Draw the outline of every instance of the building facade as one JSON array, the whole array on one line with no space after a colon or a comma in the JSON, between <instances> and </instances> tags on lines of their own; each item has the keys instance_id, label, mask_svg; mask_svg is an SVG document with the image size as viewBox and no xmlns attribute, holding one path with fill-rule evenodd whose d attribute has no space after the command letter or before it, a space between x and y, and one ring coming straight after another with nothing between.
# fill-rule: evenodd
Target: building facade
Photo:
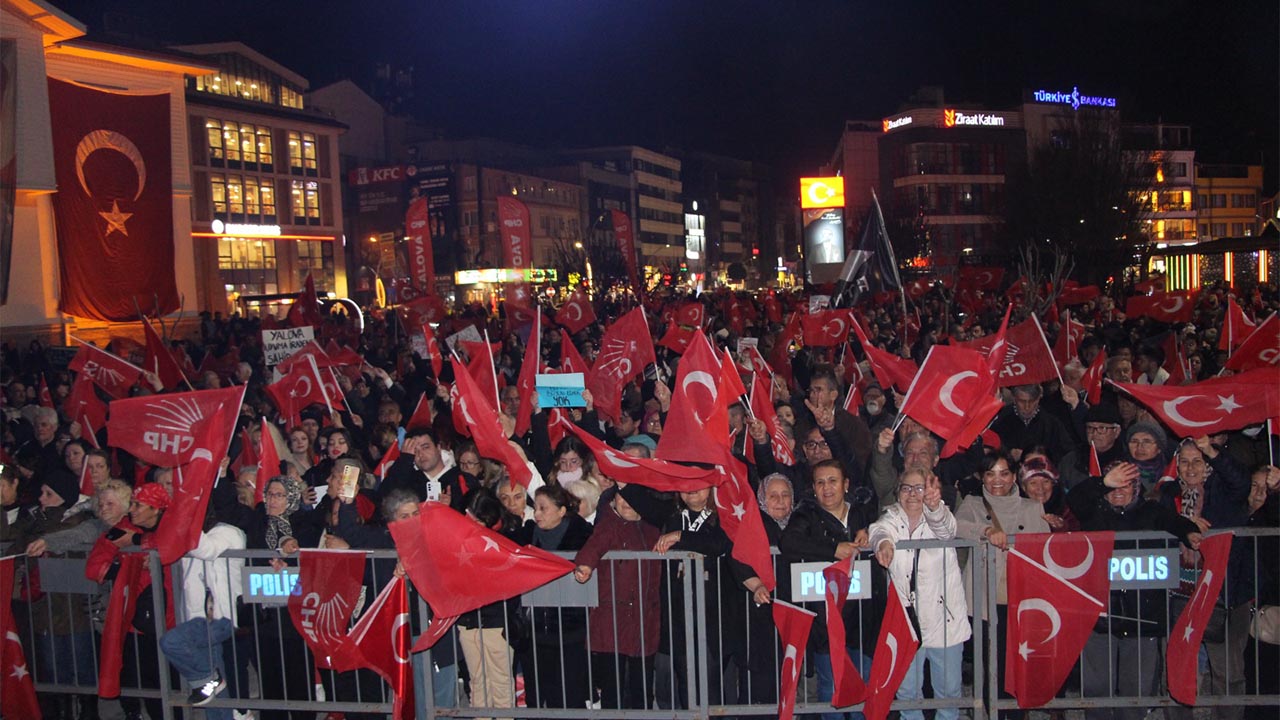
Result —
<instances>
[{"instance_id":1,"label":"building facade","mask_svg":"<svg viewBox=\"0 0 1280 720\"><path fill-rule=\"evenodd\" d=\"M1197 163L1195 169L1195 206L1197 213L1197 238L1210 239L1247 237L1256 235L1267 218L1262 211L1261 202L1263 179L1263 166L1255 165Z\"/></svg>"},{"instance_id":2,"label":"building facade","mask_svg":"<svg viewBox=\"0 0 1280 720\"><path fill-rule=\"evenodd\" d=\"M242 44L232 42L174 48L207 59L217 71L189 78L186 85L193 195L191 240L196 252L200 307L225 311L271 309L277 295L299 292L307 275L312 275L318 293L344 297L348 295L341 179L338 138L346 126L305 107L306 79Z\"/></svg>"}]
</instances>

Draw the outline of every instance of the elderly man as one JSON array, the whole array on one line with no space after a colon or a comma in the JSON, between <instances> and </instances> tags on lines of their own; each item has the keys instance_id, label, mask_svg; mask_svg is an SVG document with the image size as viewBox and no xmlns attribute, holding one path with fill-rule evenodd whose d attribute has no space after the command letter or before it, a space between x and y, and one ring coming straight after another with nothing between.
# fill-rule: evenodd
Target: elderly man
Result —
<instances>
[{"instance_id":1,"label":"elderly man","mask_svg":"<svg viewBox=\"0 0 1280 720\"><path fill-rule=\"evenodd\" d=\"M1121 414L1115 405L1105 400L1099 404L1088 409L1085 416L1085 431L1088 442L1075 448L1063 456L1059 464L1060 481L1068 491L1090 476L1089 469L1091 452L1090 445L1097 451L1101 468L1125 458L1125 449L1122 443L1118 442L1122 432Z\"/></svg>"},{"instance_id":2,"label":"elderly man","mask_svg":"<svg viewBox=\"0 0 1280 720\"><path fill-rule=\"evenodd\" d=\"M33 437L19 447L15 454L15 459L20 477L18 501L22 505L34 503L40 492L40 488L45 476L53 472L63 469L63 461L56 442L59 421L56 411L51 408L37 407L32 410Z\"/></svg>"},{"instance_id":3,"label":"elderly man","mask_svg":"<svg viewBox=\"0 0 1280 720\"><path fill-rule=\"evenodd\" d=\"M957 501L957 491L954 479L948 480L940 477L939 461L940 447L936 438L925 429L913 425L915 429L905 436L901 444L902 471L915 470L924 472L930 477L939 476L943 500L950 507L954 508ZM871 465L870 476L882 510L897 502L900 470L896 466L893 447L894 433L891 428L885 428L877 437L877 441ZM956 456L958 462L965 456ZM909 427L905 421L902 427Z\"/></svg>"},{"instance_id":4,"label":"elderly man","mask_svg":"<svg viewBox=\"0 0 1280 720\"><path fill-rule=\"evenodd\" d=\"M1015 460L1019 459L1023 449L1039 445L1046 447L1051 458L1056 464L1072 447L1071 435L1059 419L1041 410L1042 389L1040 385L1030 384L1013 387L1013 404L1002 409L990 427L999 437L1003 445Z\"/></svg>"}]
</instances>

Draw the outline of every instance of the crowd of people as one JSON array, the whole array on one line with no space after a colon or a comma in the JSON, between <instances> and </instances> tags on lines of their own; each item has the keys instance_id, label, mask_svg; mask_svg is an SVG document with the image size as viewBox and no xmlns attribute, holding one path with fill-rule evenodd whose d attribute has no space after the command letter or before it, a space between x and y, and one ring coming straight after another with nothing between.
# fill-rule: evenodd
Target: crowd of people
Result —
<instances>
[{"instance_id":1,"label":"crowd of people","mask_svg":"<svg viewBox=\"0 0 1280 720\"><path fill-rule=\"evenodd\" d=\"M1159 694L1163 637L1197 578L1199 539L1211 529L1280 526L1280 477L1271 430L1262 425L1181 441L1132 398L1109 386L1095 404L1087 401L1080 379L1098 351L1107 352L1107 377L1118 382L1164 383L1162 348L1171 332L1188 359L1193 381L1218 376L1226 357L1216 342L1230 289L1214 285L1199 292L1193 323L1174 325L1123 316L1124 287L1071 308L1088 330L1056 381L1004 389L1007 405L973 445L942 459L942 441L911 417L897 418L903 395L876 382L857 340L836 348L802 346L785 336L778 314L807 307L808 297L770 292L645 297L655 341L676 321L663 310L692 302L703 304L710 340L735 354L741 338L756 338L760 355L775 360L771 399L795 462L778 456L766 424L736 401L729 409L733 453L747 464L770 543L777 549L779 587L772 595L755 571L731 558L733 545L717 517L714 488L670 494L609 478L586 443L570 433L554 442L547 411L533 404L527 433L514 434L522 399L516 381L531 330L477 304L455 308L436 334L471 324L502 340L494 357L504 429L528 461L534 480L524 487L456 427L450 407L451 365L439 374L411 348L412 327L394 312L372 312L361 334L335 318L316 330L350 346L364 359L359 371L336 375L346 399L343 410L307 407L293 426L270 398L258 318L204 316L193 337L172 340L176 352L209 369L189 378L192 388L247 387L239 423L209 505L199 545L182 563L182 588L144 586L122 664L124 687L158 687L157 626L164 655L191 690L191 704L248 695L252 669L263 699L384 698L380 680L372 672L319 673L285 609L244 603L238 583L240 561L218 559L226 549L275 550L282 566L302 548L394 549L389 524L415 515L421 501L441 502L520 544L571 554L579 583L595 577L601 592L597 608L522 608L518 597L469 612L431 652L435 704L456 707L461 683L474 707L515 708L519 677L528 707L681 708L694 695L685 628L706 632L691 654L706 660L711 704L777 703L779 659L768 602L790 598L789 564L873 557L870 600L848 602L842 613L849 656L864 678L869 672L891 580L920 633L921 648L898 693L899 699L960 698L965 660L984 650L970 623L975 614L996 625L1001 648L1006 638L1005 554L1017 534L1093 530L1163 530L1178 540L1183 585L1175 590L1116 590L1081 659L1077 685L1086 697ZM121 548L149 545L172 500L173 469L147 466L61 414L73 378L36 342L25 348L3 346L5 464L0 472L0 542L31 557L86 557L86 577L103 588L99 596L43 593L33 571L20 578L12 602L38 682L91 688L97 680L102 607L122 566ZM1276 648L1248 637L1254 609L1280 603L1280 550L1274 537L1237 543L1220 606L1223 622L1205 637L1203 667L1213 694L1277 693ZM917 299L906 317L894 301L860 309L874 346L921 363L933 344L974 339L997 329L1005 299L991 296L978 312L960 313L938 286ZM659 344L656 363L624 391L618 420L603 420L588 390L570 420L598 440L635 458L653 458L670 410L679 354ZM996 550L996 616L972 602L974 552L898 549L902 540L971 540ZM688 584L679 561L609 560L618 550L701 553L706 559L704 617L685 618ZM594 361L604 327L642 299L618 292L595 298L598 323L564 336L588 364ZM820 704L830 701L835 683L825 615L819 602L808 648ZM40 693L45 718L97 718L94 695ZM258 490L257 467L238 463L274 441L283 449L278 473ZM1275 288L1261 287L1237 298L1247 314L1261 319L1280 308ZM542 366L562 367L562 330L546 322L540 342ZM159 700L121 699L126 718L159 717ZM395 572L372 562L364 582L370 600ZM1089 710L1086 717L1142 717L1145 707ZM155 592L164 592L170 617L160 624L149 614ZM340 495L348 467L363 478L354 500ZM312 717L311 713L259 710L261 719ZM405 428L423 400L430 421ZM1242 717L1246 708L1216 707L1221 718ZM235 350L236 364L202 363ZM859 385L860 403L845 403L850 383ZM134 393L157 391L150 372ZM749 382L752 363L740 356L738 370ZM400 458L375 472L395 444ZM209 708L209 718L232 718L232 711ZM1160 481L1175 456L1177 477ZM124 357L139 348L112 343ZM1047 322L1050 343L1062 327Z\"/></svg>"}]
</instances>

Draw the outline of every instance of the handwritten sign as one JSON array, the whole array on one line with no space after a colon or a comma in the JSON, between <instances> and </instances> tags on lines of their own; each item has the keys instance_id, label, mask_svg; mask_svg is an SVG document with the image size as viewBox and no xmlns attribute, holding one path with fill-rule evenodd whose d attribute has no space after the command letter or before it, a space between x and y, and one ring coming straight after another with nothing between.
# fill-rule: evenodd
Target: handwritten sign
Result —
<instances>
[{"instance_id":1,"label":"handwritten sign","mask_svg":"<svg viewBox=\"0 0 1280 720\"><path fill-rule=\"evenodd\" d=\"M827 295L810 295L809 311L811 314L829 308L831 304L831 297Z\"/></svg>"},{"instance_id":2,"label":"handwritten sign","mask_svg":"<svg viewBox=\"0 0 1280 720\"><path fill-rule=\"evenodd\" d=\"M471 342L483 342L483 339L474 325L467 325L459 331L449 336L444 340L450 349L456 349L458 341L463 340Z\"/></svg>"},{"instance_id":3,"label":"handwritten sign","mask_svg":"<svg viewBox=\"0 0 1280 720\"><path fill-rule=\"evenodd\" d=\"M539 407L543 409L557 407L585 407L585 402L582 396L585 386L584 373L560 373L558 374L540 374L536 376L535 386L537 390Z\"/></svg>"},{"instance_id":4,"label":"handwritten sign","mask_svg":"<svg viewBox=\"0 0 1280 720\"><path fill-rule=\"evenodd\" d=\"M740 354L745 352L747 348L754 348L758 349L759 338L740 338L737 342L737 349Z\"/></svg>"},{"instance_id":5,"label":"handwritten sign","mask_svg":"<svg viewBox=\"0 0 1280 720\"><path fill-rule=\"evenodd\" d=\"M267 366L273 366L284 360L314 340L314 329L311 325L302 327L281 329L262 330L262 339L264 359Z\"/></svg>"}]
</instances>

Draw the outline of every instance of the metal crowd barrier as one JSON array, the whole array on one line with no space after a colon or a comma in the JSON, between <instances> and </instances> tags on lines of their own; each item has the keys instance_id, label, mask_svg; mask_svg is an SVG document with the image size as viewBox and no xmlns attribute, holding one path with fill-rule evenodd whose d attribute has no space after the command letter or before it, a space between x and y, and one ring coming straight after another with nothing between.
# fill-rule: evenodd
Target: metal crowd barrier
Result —
<instances>
[{"instance_id":1,"label":"metal crowd barrier","mask_svg":"<svg viewBox=\"0 0 1280 720\"><path fill-rule=\"evenodd\" d=\"M412 656L417 718L460 717L582 718L602 716L636 718L701 718L717 716L768 716L776 713L780 652L767 607L756 608L726 558L707 558L689 552L613 552L606 554L589 584L579 585L570 575L522 596L519 620L503 620L502 635L521 639L516 648L505 642L497 655L482 656L481 672L491 660L511 668L512 698L518 672L527 697L537 697L540 707L511 707L480 690L473 703L463 691L466 664L458 631L448 634L434 650ZM228 585L239 583L244 594L234 638L221 646L229 692L204 706L209 709L389 715L394 705L390 689L371 670L342 673L316 669L315 659L294 628L285 604L296 577L296 560L286 560L283 572L269 565L282 557L271 551L227 551L216 562L226 563ZM19 573L26 577L37 567L45 605L16 599L19 633L38 692L96 695L101 630L93 631L93 600L104 588L84 580L84 560L64 558L20 559ZM923 700L894 702L894 711L954 709L977 720L994 720L1017 709L1015 700L1002 695L997 624L973 609L986 607L988 618L998 618L991 548L983 542L901 541L898 552L952 547L974 554L971 618L973 637L987 641L965 661L960 698L932 699L926 682ZM1239 624L1253 621L1248 608L1226 617L1227 651L1241 653L1240 677L1225 677L1225 694L1201 687L1198 706L1280 708L1280 666L1275 647L1251 640ZM175 708L187 707L189 689L171 672L147 672L147 656L163 658L164 594L152 592L150 610L156 631L129 636L125 671L142 682L122 682L121 700L149 703L151 715L171 719ZM1112 684L1104 693L1087 693L1076 676L1045 710L1166 709L1178 720L1164 682L1162 641L1179 614L1167 595L1164 626L1151 631L1157 641L1153 653L1121 658L1108 672L1137 668L1160 678L1153 692L1127 697ZM1251 553L1254 588L1280 573L1280 529L1234 529L1234 543ZM566 627L578 631L600 622L615 644L625 633L661 647L656 655L627 663L593 645L590 631L566 638ZM801 670L794 712L801 717L837 712L818 699L811 648ZM364 608L391 576L395 552L368 551ZM1176 547L1176 541L1162 532L1117 533L1117 551L1134 545L1155 553ZM50 640L37 627L53 627L60 607L67 607L68 640L57 640L70 662L47 659ZM660 604L663 621L656 624L618 611L628 601ZM624 686L632 670L641 695L626 703L602 698L601 689ZM569 681L586 687L591 704L568 708ZM429 608L413 593L415 637L428 624ZM795 573L813 572L814 568L787 567L774 555L781 591ZM182 563L173 566L174 608L184 607ZM886 572L865 553L854 569L867 575ZM162 570L154 552L148 555L153 588L163 586ZM539 621L551 619L557 636L548 638ZM636 581L632 598L619 586L623 578ZM599 581L606 565L612 570L612 584ZM653 581L655 565L665 573L665 581ZM552 681L540 689L537 682L549 671ZM450 655L457 659L451 667L437 664ZM607 612L598 600L607 598L615 610Z\"/></svg>"}]
</instances>

